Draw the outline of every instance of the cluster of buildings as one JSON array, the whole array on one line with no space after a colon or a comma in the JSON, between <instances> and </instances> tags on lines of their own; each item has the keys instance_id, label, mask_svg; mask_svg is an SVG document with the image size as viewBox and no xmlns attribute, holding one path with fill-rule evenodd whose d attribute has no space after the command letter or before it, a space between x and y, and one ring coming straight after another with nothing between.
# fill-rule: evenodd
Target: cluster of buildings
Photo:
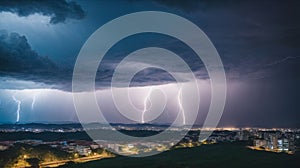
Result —
<instances>
[{"instance_id":1,"label":"cluster of buildings","mask_svg":"<svg viewBox=\"0 0 300 168\"><path fill-rule=\"evenodd\" d=\"M295 140L298 138L294 135L290 133L284 133L277 131L275 132L259 132L257 137L253 140L253 149L266 150L266 151L279 152L285 152L291 154L293 154L294 153L296 149L295 144Z\"/></svg>"},{"instance_id":2,"label":"cluster of buildings","mask_svg":"<svg viewBox=\"0 0 300 168\"><path fill-rule=\"evenodd\" d=\"M54 148L57 148L63 151L70 153L78 154L80 156L88 156L92 154L92 150L100 148L99 145L91 141L78 140L74 141L76 140L72 141L62 141L46 142L42 143L48 145Z\"/></svg>"},{"instance_id":3,"label":"cluster of buildings","mask_svg":"<svg viewBox=\"0 0 300 168\"><path fill-rule=\"evenodd\" d=\"M7 125L9 126L2 125L2 127L0 127L0 132L8 133L21 132L31 132L35 133L48 132L62 133L67 132L75 132L84 131L84 129L82 127L75 125L75 127L70 126L58 127L53 127L45 125L39 125L30 127L31 125L28 126L24 125L12 125L14 126Z\"/></svg>"},{"instance_id":4,"label":"cluster of buildings","mask_svg":"<svg viewBox=\"0 0 300 168\"><path fill-rule=\"evenodd\" d=\"M255 150L261 150L273 152L285 152L289 154L295 153L298 149L296 145L295 146L296 141L300 142L300 135L299 130L283 129L266 129L250 128L245 129L227 130L218 130L213 132L206 140L202 140L209 143L226 142L243 141L248 142L249 146L248 147Z\"/></svg>"},{"instance_id":5,"label":"cluster of buildings","mask_svg":"<svg viewBox=\"0 0 300 168\"><path fill-rule=\"evenodd\" d=\"M224 130L219 129L211 133L211 135L207 138L201 141L212 142L216 143L219 142L226 142L243 141L248 141L254 136L253 134L253 130L243 129L238 129L234 130L230 129L231 130L223 129Z\"/></svg>"},{"instance_id":6,"label":"cluster of buildings","mask_svg":"<svg viewBox=\"0 0 300 168\"><path fill-rule=\"evenodd\" d=\"M1 141L0 144L0 151L3 151L8 149L13 146L15 142L13 141Z\"/></svg>"},{"instance_id":7,"label":"cluster of buildings","mask_svg":"<svg viewBox=\"0 0 300 168\"><path fill-rule=\"evenodd\" d=\"M22 143L34 146L44 144L64 151L82 156L89 156L97 149L108 149L115 152L128 155L133 154L137 154L155 151L163 151L169 149L177 143L176 146L189 147L197 146L203 144L211 144L221 142L248 141L250 149L263 150L275 152L284 152L292 154L299 149L295 146L295 142L300 140L300 130L294 129L295 130L287 129L269 129L247 128L242 129L228 128L220 128L212 130L194 128L186 134L180 142L167 141L147 142L113 142L106 140L100 140L95 142L84 140L79 140L57 141L47 142L40 140L4 141L0 142L0 150L6 150L16 143ZM50 131L59 132L71 132L84 131L79 128L72 129L68 128L66 129L53 129ZM148 131L159 130L163 128L151 128L154 126L148 126L139 131ZM134 126L128 127L122 125L118 127L118 129L133 130L137 130ZM202 135L206 133L209 135L207 139L199 139L200 131ZM175 133L181 130L173 130L169 133ZM22 131L29 131L34 132L38 130L26 130Z\"/></svg>"},{"instance_id":8,"label":"cluster of buildings","mask_svg":"<svg viewBox=\"0 0 300 168\"><path fill-rule=\"evenodd\" d=\"M101 147L120 154L129 155L133 155L145 153L149 152L160 151L164 151L170 148L175 144L172 143L167 141L163 142L162 141L158 142L133 142L129 143L123 142L115 142L105 141L107 142L103 142L99 143Z\"/></svg>"},{"instance_id":9,"label":"cluster of buildings","mask_svg":"<svg viewBox=\"0 0 300 168\"><path fill-rule=\"evenodd\" d=\"M0 142L0 151L6 150L18 143L21 144L25 144L33 146L43 145L47 145L53 148L55 148L69 153L78 155L79 156L88 156L92 154L94 150L99 149L101 148L99 144L96 143L91 141L79 140L61 141L57 141L47 142L40 140L19 140L17 141L4 141Z\"/></svg>"},{"instance_id":10,"label":"cluster of buildings","mask_svg":"<svg viewBox=\"0 0 300 168\"><path fill-rule=\"evenodd\" d=\"M117 142L105 141L97 142L82 140L57 141L52 141L32 140L21 140L17 141L4 141L0 142L0 151L8 149L18 143L21 144L26 144L31 146L46 145L59 150L67 152L74 155L75 157L84 156L89 156L97 154L101 154L94 151L103 151L103 149L107 149L110 151L116 152L120 154L128 155L132 155L156 151L164 151L172 147L175 144L168 142L134 142L130 143L122 142Z\"/></svg>"}]
</instances>

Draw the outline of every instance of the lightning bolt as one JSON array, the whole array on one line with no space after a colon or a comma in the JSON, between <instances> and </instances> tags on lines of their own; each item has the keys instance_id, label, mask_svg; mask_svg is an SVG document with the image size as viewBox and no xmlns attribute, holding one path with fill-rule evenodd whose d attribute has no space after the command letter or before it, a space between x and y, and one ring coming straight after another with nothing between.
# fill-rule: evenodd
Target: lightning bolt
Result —
<instances>
[{"instance_id":1,"label":"lightning bolt","mask_svg":"<svg viewBox=\"0 0 300 168\"><path fill-rule=\"evenodd\" d=\"M184 126L186 123L186 121L184 109L182 103L182 88L180 88L178 94L178 102L180 110L182 114L183 124Z\"/></svg>"},{"instance_id":2,"label":"lightning bolt","mask_svg":"<svg viewBox=\"0 0 300 168\"><path fill-rule=\"evenodd\" d=\"M18 123L20 119L20 113L21 101L17 99L16 99L15 95L16 94L12 95L13 100L17 103L17 112L16 110L17 117L16 122Z\"/></svg>"},{"instance_id":3,"label":"lightning bolt","mask_svg":"<svg viewBox=\"0 0 300 168\"><path fill-rule=\"evenodd\" d=\"M36 99L36 95L33 95L32 100L31 106L31 110L33 110L35 105Z\"/></svg>"},{"instance_id":4,"label":"lightning bolt","mask_svg":"<svg viewBox=\"0 0 300 168\"><path fill-rule=\"evenodd\" d=\"M152 91L152 87L151 87L145 98L144 103L144 108L142 114L142 123L145 123L144 116L147 110L148 110L147 105L148 99L150 103L151 106L151 103L150 98L149 100Z\"/></svg>"}]
</instances>

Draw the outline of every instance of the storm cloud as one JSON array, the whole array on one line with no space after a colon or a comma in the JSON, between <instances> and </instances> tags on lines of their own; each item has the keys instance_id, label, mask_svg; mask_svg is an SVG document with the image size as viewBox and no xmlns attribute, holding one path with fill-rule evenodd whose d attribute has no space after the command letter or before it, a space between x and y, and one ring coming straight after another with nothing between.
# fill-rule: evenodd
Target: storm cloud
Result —
<instances>
[{"instance_id":1,"label":"storm cloud","mask_svg":"<svg viewBox=\"0 0 300 168\"><path fill-rule=\"evenodd\" d=\"M2 78L1 83L8 83L6 82L13 79L10 78L15 78L19 80L28 81L47 83L52 84L58 78L52 76L59 76L55 75L62 70L52 61L46 56L42 56L32 49L25 36L19 34L14 32L10 33L4 30L0 30L0 73ZM5 86L10 87L14 88L15 87L11 84Z\"/></svg>"},{"instance_id":2,"label":"storm cloud","mask_svg":"<svg viewBox=\"0 0 300 168\"><path fill-rule=\"evenodd\" d=\"M35 51L31 49L31 47L28 42L26 37L21 35L17 33L9 33L5 30L1 30L0 33L0 71L9 72L24 72L43 71L50 71L55 70L56 66L48 57L44 57L39 55Z\"/></svg>"},{"instance_id":3,"label":"storm cloud","mask_svg":"<svg viewBox=\"0 0 300 168\"><path fill-rule=\"evenodd\" d=\"M29 84L33 88L49 87L66 91L71 91L73 67L66 67L62 64L56 63L51 60L51 56L42 56L32 49L26 37L14 32L10 33L5 30L0 30L0 84L2 89L21 89L26 88ZM111 84L111 80L114 74L114 71L122 59L132 52L141 48L159 45L155 42L159 40L167 41L171 39L165 36L151 35L151 39L146 43L142 43L143 38L138 38L144 36L131 37L123 40L112 48L107 54L101 63L98 69L95 81L97 89L107 88ZM133 76L131 83L131 86L143 86L167 84L175 82L175 78L170 75L170 73L158 68L147 68ZM173 42L165 44L161 46L175 52L185 60L198 78L207 79L207 73L204 66L196 54L185 45L177 40ZM130 66L126 67L125 71L129 71L143 65L143 62L131 62ZM172 60L167 60L157 59L152 62L151 66L155 66L161 62L169 62L169 68L173 67ZM136 45L129 46L126 44L138 41L142 41ZM185 73L178 74L183 78L185 78ZM144 55L152 55L155 53L144 53ZM156 58L160 58L159 54Z\"/></svg>"},{"instance_id":4,"label":"storm cloud","mask_svg":"<svg viewBox=\"0 0 300 168\"><path fill-rule=\"evenodd\" d=\"M295 72L299 72L299 60L300 53L299 46L300 32L299 34L300 22L296 20L300 17L300 13L298 9L300 2L296 0L279 1L281 0L267 1L252 0L238 1L226 0L222 1L212 0L195 1L189 0L183 2L179 0L157 0L156 3L177 11L181 11L181 14L193 21L208 35L220 54L229 78L250 79L273 78L291 78L298 79L299 75Z\"/></svg>"},{"instance_id":5,"label":"storm cloud","mask_svg":"<svg viewBox=\"0 0 300 168\"><path fill-rule=\"evenodd\" d=\"M51 0L28 0L24 1L12 0L3 0L1 1L0 2L0 12L9 12L17 14L19 16L25 17L31 15L36 14L40 14L45 16L49 16L51 18L50 21L51 24L63 23L64 22L68 19L82 19L85 17L85 13L81 6L77 4L78 3L72 1L58 0L53 1Z\"/></svg>"},{"instance_id":6,"label":"storm cloud","mask_svg":"<svg viewBox=\"0 0 300 168\"><path fill-rule=\"evenodd\" d=\"M0 102L1 122L15 122L15 111L17 106L12 97L13 93L25 100L22 106L21 121L25 122L51 120L73 120L70 114L74 111L71 101L72 72L80 49L91 34L97 29L111 20L130 13L140 11L162 11L171 13L181 16L194 23L205 32L218 51L225 68L228 88L226 104L220 126L299 127L299 90L300 80L299 76L300 68L300 24L299 19L300 13L298 0L289 0L285 1L277 0L270 1L250 0L239 1L227 0L222 1L214 0L189 1L169 0L145 1L80 1L72 2L68 0L64 1L13 1L0 1L0 30L5 29L10 32L2 31L0 37ZM120 63L127 55L137 50L147 47L160 47L171 51L180 56L189 66L199 80L201 99L201 114L198 118L198 124L202 124L210 104L210 83L209 76L203 63L197 55L185 44L179 40L171 37L153 33L144 33L122 39L109 50L100 63L95 81L97 92L107 92L110 86L112 76ZM145 86L160 85L176 82L168 72L154 68L150 68L139 72L133 77L132 86ZM119 116L111 113L115 108L110 98L105 94L99 97L100 103L113 121L118 122ZM144 62L132 61L123 71L140 66ZM34 93L38 95L34 111L30 107ZM70 22L69 19L79 19L86 15L83 9L87 11L86 18L79 21ZM141 108L145 95L134 96L141 101ZM152 64L165 62L158 57ZM120 26L115 28L122 32L126 26ZM108 33L108 37L116 34ZM172 66L172 60L167 60ZM183 77L187 76L182 72ZM70 98L65 100L65 96Z\"/></svg>"},{"instance_id":7,"label":"storm cloud","mask_svg":"<svg viewBox=\"0 0 300 168\"><path fill-rule=\"evenodd\" d=\"M300 36L299 32L300 24L294 19L299 15L299 11L293 6L297 6L297 1L289 0L288 3L277 1L268 2L252 1L246 1L234 3L231 1L189 1L185 2L177 1L160 0L154 3L166 6L171 9L175 8L181 10L186 18L189 19L199 26L208 36L216 47L222 59L228 80L254 80L271 79L275 82L279 80L299 81L300 61L299 39ZM1 39L6 38L6 40L1 40L1 65L2 76L9 74L10 77L14 77L21 80L40 82L47 84L60 86L58 89L69 90L71 88L73 64L75 62L76 54L65 56L68 57L74 57L74 62L71 61L69 67L63 67L67 65L57 63L59 67L55 66L49 58L58 57L53 54L48 57L41 56L31 49L25 36L21 36L14 33L10 34L1 33ZM198 79L205 79L209 78L205 67L196 54L187 46L178 40L166 36L162 36L154 34L140 34L124 39L114 46L105 57L99 67L96 79L96 87L104 87L109 86L115 69L122 59L132 52L145 47L161 47L174 52L183 58L190 67ZM158 69L153 68L145 70L135 75L132 82L132 86L143 86L169 83L174 82L174 78L168 73ZM133 68L142 62L133 62L129 68ZM63 3L60 1L54 1L49 7L59 3ZM14 35L20 39L12 42ZM56 17L56 14L49 14L52 18ZM56 11L61 10L62 6L54 10ZM40 1L37 3L45 3L49 1ZM17 7L26 8L22 4ZM41 8L31 10L44 10ZM65 2L62 4L67 4L72 2ZM7 4L14 2L10 0ZM69 50L62 50L63 53ZM11 4L9 9L13 9ZM67 16L65 12L62 16ZM61 60L66 57L60 57ZM28 3L33 1L25 1Z\"/></svg>"}]
</instances>

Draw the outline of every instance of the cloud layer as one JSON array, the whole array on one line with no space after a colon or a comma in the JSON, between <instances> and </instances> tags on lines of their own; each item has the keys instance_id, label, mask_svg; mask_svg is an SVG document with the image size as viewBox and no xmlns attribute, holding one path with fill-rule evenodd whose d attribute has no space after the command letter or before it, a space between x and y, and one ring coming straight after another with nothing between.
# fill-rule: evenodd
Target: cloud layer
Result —
<instances>
[{"instance_id":1,"label":"cloud layer","mask_svg":"<svg viewBox=\"0 0 300 168\"><path fill-rule=\"evenodd\" d=\"M214 44L219 52L225 68L228 79L239 80L247 80L273 79L271 81L291 79L290 82L299 81L300 54L298 45L300 37L299 30L300 26L299 22L295 21L295 17L299 16L299 11L293 6L297 6L298 1L288 0L292 4L279 1L270 2L250 1L235 3L229 0L227 3L216 1L199 1L201 2L189 1L185 2L177 1L160 0L155 2L165 6L172 12L173 8L181 10L182 14L200 27L208 36ZM7 76L21 80L39 82L56 87L63 90L71 90L72 74L73 67L63 67L66 65L55 65L49 58L41 56L32 50L25 37L15 33L8 33L2 30L0 38L0 69L2 77ZM178 40L165 36L160 36L153 34L144 34L123 39L110 50L105 57L99 67L96 79L96 87L104 87L109 86L115 69L120 61L127 55L136 50L146 47L161 47L174 52L183 58L199 79L205 79L209 78L206 69L201 61L190 48ZM21 5L15 1L0 1L0 11L7 11L15 13L21 16L27 16L31 14L38 13L51 17L51 22L54 23L64 22L67 18L79 18L84 16L84 12L77 12L82 8L75 3L63 1L56 1L52 2L50 6L45 5L51 1L24 1ZM154 68L144 70L134 76L132 85L139 86L169 83L175 81L167 72ZM141 62L134 62L127 68L133 68L143 63ZM156 60L158 63L162 61L158 59ZM60 39L64 43L64 39ZM64 53L68 51L60 51ZM73 66L73 62L69 63Z\"/></svg>"},{"instance_id":2,"label":"cloud layer","mask_svg":"<svg viewBox=\"0 0 300 168\"><path fill-rule=\"evenodd\" d=\"M1 30L0 33L0 71L9 72L29 72L33 73L38 71L40 72L53 71L56 67L56 66L48 57L44 57L39 55L33 50L31 48L25 36L22 36L17 33L9 33L5 30Z\"/></svg>"},{"instance_id":3,"label":"cloud layer","mask_svg":"<svg viewBox=\"0 0 300 168\"><path fill-rule=\"evenodd\" d=\"M62 71L56 64L47 57L39 55L36 51L33 50L28 42L26 37L21 35L17 33L9 33L4 30L0 30L0 82L1 88L6 89L18 89L22 88L28 85L25 83L30 83L33 85L35 82L40 83L35 86L41 87L45 84L53 85L61 77L59 77ZM20 85L24 85L23 87Z\"/></svg>"},{"instance_id":4,"label":"cloud layer","mask_svg":"<svg viewBox=\"0 0 300 168\"><path fill-rule=\"evenodd\" d=\"M48 0L28 0L24 1L12 0L3 0L1 1L0 2L0 12L9 12L17 14L18 16L22 16L24 17L35 14L40 14L45 16L49 16L51 18L50 21L51 24L63 23L64 22L68 19L83 19L85 15L85 13L81 6L79 5L75 2L63 0L54 0L56 1Z\"/></svg>"}]
</instances>

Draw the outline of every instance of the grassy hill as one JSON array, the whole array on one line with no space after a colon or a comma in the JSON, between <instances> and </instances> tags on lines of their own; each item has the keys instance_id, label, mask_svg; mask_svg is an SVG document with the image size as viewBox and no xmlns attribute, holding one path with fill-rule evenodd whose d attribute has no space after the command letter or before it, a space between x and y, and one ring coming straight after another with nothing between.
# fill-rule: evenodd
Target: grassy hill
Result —
<instances>
[{"instance_id":1,"label":"grassy hill","mask_svg":"<svg viewBox=\"0 0 300 168\"><path fill-rule=\"evenodd\" d=\"M283 153L274 153L258 151L254 151L246 148L244 143L223 143L221 144L207 145L203 145L199 147L189 148L185 148L177 149L165 152L158 155L147 157L141 158L127 157L121 156L114 158L101 160L78 164L72 163L62 166L62 168L78 168L83 167L96 168L100 167L123 168L131 167L154 168L196 168L194 167L205 168L211 167L214 168L229 168L236 167L238 168L243 167L248 168L252 167L261 168L259 167L269 168L280 167L278 168L295 167L299 167L300 163L300 156L298 152L294 155L290 155Z\"/></svg>"},{"instance_id":2,"label":"grassy hill","mask_svg":"<svg viewBox=\"0 0 300 168\"><path fill-rule=\"evenodd\" d=\"M47 161L68 159L68 158L72 156L68 153L51 147L47 145L29 146L31 145L22 144L18 144L18 142L15 146L5 151L0 151L0 167L14 167L18 162L22 161L27 160L28 163L34 162L35 165L39 163L41 161Z\"/></svg>"}]
</instances>

